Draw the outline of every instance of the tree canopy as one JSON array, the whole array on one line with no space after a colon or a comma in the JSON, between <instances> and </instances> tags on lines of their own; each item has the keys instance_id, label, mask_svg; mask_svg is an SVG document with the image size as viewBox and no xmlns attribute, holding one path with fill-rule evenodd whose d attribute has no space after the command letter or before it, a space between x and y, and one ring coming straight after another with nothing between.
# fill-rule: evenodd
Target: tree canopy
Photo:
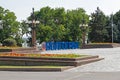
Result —
<instances>
[{"instance_id":1,"label":"tree canopy","mask_svg":"<svg viewBox=\"0 0 120 80\"><path fill-rule=\"evenodd\" d=\"M80 8L79 8L75 10L67 10L66 12L64 8L56 8L45 7L41 8L38 12L37 10L35 13L36 20L38 20L40 21L40 25L38 25L36 30L37 32L37 39L40 43L44 41L81 41L81 30L79 25L82 24L82 20L84 20L84 24L85 23L87 24L89 21L89 17L86 13L84 9ZM31 17L27 18L30 19L30 18Z\"/></svg>"},{"instance_id":2,"label":"tree canopy","mask_svg":"<svg viewBox=\"0 0 120 80\"><path fill-rule=\"evenodd\" d=\"M19 25L20 23L16 20L16 16L15 16L14 12L8 11L10 10L5 10L4 8L0 7L0 21L1 19L3 29L0 29L0 42L4 42L2 41L8 38L15 38L13 39L18 40L18 37L20 39L21 38L20 31L20 26ZM18 44L20 43L18 42L17 42Z\"/></svg>"},{"instance_id":3,"label":"tree canopy","mask_svg":"<svg viewBox=\"0 0 120 80\"><path fill-rule=\"evenodd\" d=\"M103 12L98 8L97 9L94 14L93 12L91 15L92 20L91 18L89 26L90 25L91 26L90 30L91 28L91 32L89 33L89 37L91 42L105 42L105 37L107 37L108 33L106 27L106 23L107 19Z\"/></svg>"},{"instance_id":4,"label":"tree canopy","mask_svg":"<svg viewBox=\"0 0 120 80\"><path fill-rule=\"evenodd\" d=\"M82 39L83 29L79 26L82 24L88 24L89 31L86 30L89 37L88 38L90 42L112 42L112 24L113 26L113 36L114 42L120 42L120 11L119 11L112 15L108 16L106 16L103 11L99 9L99 6L95 12L91 13L91 15L86 14L86 11L82 8L80 8L72 10L66 10L63 8L53 8L46 6L48 7L44 7L37 11L35 11L35 20L36 20L40 21L40 24L36 25L36 29L37 35L36 33L37 39L37 40L39 43L49 41L81 41ZM26 21L23 20L21 23L17 21L14 12L12 12L6 9L6 11L4 8L0 7L0 21L2 21L2 23L3 29L0 29L0 42L2 43L5 39L10 38L14 38L17 42L17 43L19 46L22 42L22 36L27 33L27 34L31 34L31 31L28 30L31 28L31 24L26 24ZM31 20L31 15L26 19ZM91 20L88 19L91 17ZM31 38L30 39L31 41Z\"/></svg>"}]
</instances>

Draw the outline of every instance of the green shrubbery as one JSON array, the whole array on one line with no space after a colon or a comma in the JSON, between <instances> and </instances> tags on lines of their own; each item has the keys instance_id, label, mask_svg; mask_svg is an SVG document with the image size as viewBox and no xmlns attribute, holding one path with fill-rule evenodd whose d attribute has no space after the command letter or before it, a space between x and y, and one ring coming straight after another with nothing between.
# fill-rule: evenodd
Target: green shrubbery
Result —
<instances>
[{"instance_id":1,"label":"green shrubbery","mask_svg":"<svg viewBox=\"0 0 120 80\"><path fill-rule=\"evenodd\" d=\"M17 46L16 40L9 38L7 40L6 38L3 42L3 46L11 46L12 47Z\"/></svg>"}]
</instances>

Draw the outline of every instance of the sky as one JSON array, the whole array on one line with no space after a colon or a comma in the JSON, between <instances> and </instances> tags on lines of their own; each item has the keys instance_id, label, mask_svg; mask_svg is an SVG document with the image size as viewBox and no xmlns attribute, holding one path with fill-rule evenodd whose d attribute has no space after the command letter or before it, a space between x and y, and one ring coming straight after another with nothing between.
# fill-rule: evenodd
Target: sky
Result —
<instances>
[{"instance_id":1,"label":"sky","mask_svg":"<svg viewBox=\"0 0 120 80\"><path fill-rule=\"evenodd\" d=\"M49 7L53 8L64 7L67 11L67 9L71 10L72 9L82 8L87 12L85 13L90 14L94 12L95 12L95 11L97 8L98 7L106 14L104 15L109 15L113 13L113 14L120 10L120 0L0 0L0 6L13 12L14 12L17 17L18 22L19 21L24 20L26 20L27 17L30 16L33 6L35 9L35 11L37 11L41 9L43 7L49 6Z\"/></svg>"}]
</instances>

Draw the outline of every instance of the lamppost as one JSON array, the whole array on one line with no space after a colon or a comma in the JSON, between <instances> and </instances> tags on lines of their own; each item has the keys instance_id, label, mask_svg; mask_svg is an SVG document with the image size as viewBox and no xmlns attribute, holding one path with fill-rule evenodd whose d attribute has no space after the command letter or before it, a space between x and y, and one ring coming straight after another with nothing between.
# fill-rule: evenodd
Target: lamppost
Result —
<instances>
[{"instance_id":1,"label":"lamppost","mask_svg":"<svg viewBox=\"0 0 120 80\"><path fill-rule=\"evenodd\" d=\"M88 24L80 24L79 26L82 31L82 45L83 47L86 43L86 37L87 33L86 35L88 28Z\"/></svg>"},{"instance_id":2,"label":"lamppost","mask_svg":"<svg viewBox=\"0 0 120 80\"><path fill-rule=\"evenodd\" d=\"M112 12L111 20L111 24L112 36L112 44L114 42L113 37L114 36L113 33L113 14Z\"/></svg>"},{"instance_id":3,"label":"lamppost","mask_svg":"<svg viewBox=\"0 0 120 80\"><path fill-rule=\"evenodd\" d=\"M32 8L32 15L31 13L32 20L27 22L27 23L32 24L32 28L31 26L32 32L32 47L36 47L36 24L38 24L40 22L35 20L34 8Z\"/></svg>"}]
</instances>

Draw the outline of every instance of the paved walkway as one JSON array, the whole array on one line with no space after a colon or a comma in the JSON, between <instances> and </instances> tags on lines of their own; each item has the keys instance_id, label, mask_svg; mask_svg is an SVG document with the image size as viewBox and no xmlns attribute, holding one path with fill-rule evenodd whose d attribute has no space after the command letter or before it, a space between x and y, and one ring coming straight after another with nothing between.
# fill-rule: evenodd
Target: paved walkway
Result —
<instances>
[{"instance_id":1,"label":"paved walkway","mask_svg":"<svg viewBox=\"0 0 120 80\"><path fill-rule=\"evenodd\" d=\"M66 71L69 72L113 72L120 71L120 49L119 47L117 48L106 48L92 49L83 49L69 50L54 51L47 51L42 53L71 53L82 54L99 55L100 57L104 57L106 59L96 62L81 66L68 70Z\"/></svg>"},{"instance_id":2,"label":"paved walkway","mask_svg":"<svg viewBox=\"0 0 120 80\"><path fill-rule=\"evenodd\" d=\"M103 73L99 72L12 72L4 71L0 71L0 80L120 80L120 72L101 72Z\"/></svg>"},{"instance_id":3,"label":"paved walkway","mask_svg":"<svg viewBox=\"0 0 120 80\"><path fill-rule=\"evenodd\" d=\"M0 71L0 80L120 80L120 48L107 48L105 49L84 49L68 50L55 51L51 51L41 52L44 53L61 53L59 54L64 53L71 53L82 54L99 55L100 57L104 57L106 59L96 62L81 66L75 68L62 72L16 72L12 71L14 72L6 71Z\"/></svg>"}]
</instances>

